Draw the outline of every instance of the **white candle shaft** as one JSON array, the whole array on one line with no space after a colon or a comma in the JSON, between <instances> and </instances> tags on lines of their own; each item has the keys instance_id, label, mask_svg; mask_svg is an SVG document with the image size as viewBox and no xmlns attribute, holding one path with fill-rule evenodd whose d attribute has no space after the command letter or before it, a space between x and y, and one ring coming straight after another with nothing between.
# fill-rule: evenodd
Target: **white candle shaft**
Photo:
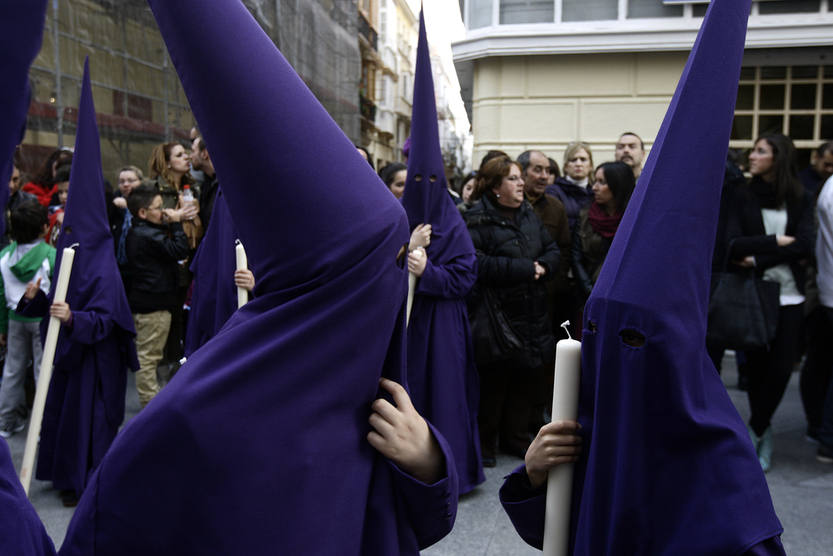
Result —
<instances>
[{"instance_id":1,"label":"white candle shaft","mask_svg":"<svg viewBox=\"0 0 833 556\"><path fill-rule=\"evenodd\" d=\"M57 341L61 323L57 317L49 317L47 333L44 344L32 414L27 435L20 475L20 479L25 492L28 494L41 427L46 398L51 380L53 362L57 345ZM63 251L56 284L53 302L65 302L75 251L76 250L66 247Z\"/></svg>"},{"instance_id":2,"label":"white candle shaft","mask_svg":"<svg viewBox=\"0 0 833 556\"><path fill-rule=\"evenodd\" d=\"M409 273L408 288L407 300L406 313L406 324L409 323L410 316L413 303L415 290L416 286L417 277L413 273Z\"/></svg>"},{"instance_id":3,"label":"white candle shaft","mask_svg":"<svg viewBox=\"0 0 833 556\"><path fill-rule=\"evenodd\" d=\"M236 252L236 270L244 270L248 268L246 252L242 243L237 243L235 250ZM248 290L239 286L237 289L238 309L248 302Z\"/></svg>"},{"instance_id":4,"label":"white candle shaft","mask_svg":"<svg viewBox=\"0 0 833 556\"><path fill-rule=\"evenodd\" d=\"M547 486L546 511L543 552L547 556L567 556L570 531L570 513L574 464L563 464L549 470ZM575 340L567 339L559 341L556 348L552 416L552 421L577 420L580 372L580 358L581 343Z\"/></svg>"}]
</instances>

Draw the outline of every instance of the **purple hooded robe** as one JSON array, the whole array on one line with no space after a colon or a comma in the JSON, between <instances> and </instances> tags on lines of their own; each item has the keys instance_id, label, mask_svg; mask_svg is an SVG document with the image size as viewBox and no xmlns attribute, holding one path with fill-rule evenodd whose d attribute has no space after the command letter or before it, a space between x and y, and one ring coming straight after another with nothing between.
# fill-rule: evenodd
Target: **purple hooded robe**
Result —
<instances>
[{"instance_id":1,"label":"purple hooded robe","mask_svg":"<svg viewBox=\"0 0 833 556\"><path fill-rule=\"evenodd\" d=\"M475 364L465 299L477 278L475 249L463 219L448 193L440 144L430 56L423 15L421 11L414 89L411 139L406 184L402 202L407 213L411 231L421 223L432 224L431 244L426 249L428 258L424 274L418 279L408 329L408 381L413 402L418 411L441 431L454 453L462 493L468 492L485 480L482 469L477 420L479 381Z\"/></svg>"},{"instance_id":2,"label":"purple hooded robe","mask_svg":"<svg viewBox=\"0 0 833 556\"><path fill-rule=\"evenodd\" d=\"M74 156L62 230L57 242L56 269L60 268L64 248L77 244L66 300L72 313L70 324L61 325L54 362L54 368L44 411L36 476L39 480L51 480L56 489L75 491L79 496L83 491L91 473L101 460L115 437L124 418L127 371L138 369L134 339L135 329L113 250L105 202L99 136L96 122L87 60L85 64L78 118ZM58 280L55 279L48 299L42 294L29 304L22 302L21 313L46 315ZM44 338L49 320L44 318L41 325Z\"/></svg>"},{"instance_id":3,"label":"purple hooded robe","mask_svg":"<svg viewBox=\"0 0 833 556\"><path fill-rule=\"evenodd\" d=\"M782 530L773 508L767 485L747 432L707 354L705 340L711 257L750 4L749 0L714 0L711 4L661 128L584 312L579 418L584 438L581 458L576 465L571 526L571 553L576 556L618 554L653 555L784 554L778 538ZM525 473L517 472L505 482L500 498L522 538L535 545L542 543L544 519L543 493L524 489Z\"/></svg>"},{"instance_id":4,"label":"purple hooded robe","mask_svg":"<svg viewBox=\"0 0 833 556\"><path fill-rule=\"evenodd\" d=\"M457 480L453 459L441 435L434 433L445 455L445 477L428 486L405 474L368 444L370 405L377 397L380 376L405 383L405 303L407 280L403 253L409 234L404 211L238 0L215 0L207 10L202 0L149 1L212 157L230 211L258 281L254 299L236 313L213 339L192 354L175 378L123 429L98 468L80 502L61 550L61 555L130 554L311 554L414 555L449 532L456 514ZM330 164L316 164L324 153Z\"/></svg>"}]
</instances>

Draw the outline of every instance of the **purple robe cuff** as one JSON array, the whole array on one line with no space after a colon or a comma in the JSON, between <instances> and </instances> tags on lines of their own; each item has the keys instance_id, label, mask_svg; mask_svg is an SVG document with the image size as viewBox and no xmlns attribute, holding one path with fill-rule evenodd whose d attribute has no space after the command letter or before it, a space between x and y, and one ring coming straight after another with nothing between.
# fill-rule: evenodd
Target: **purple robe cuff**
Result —
<instances>
[{"instance_id":1,"label":"purple robe cuff","mask_svg":"<svg viewBox=\"0 0 833 556\"><path fill-rule=\"evenodd\" d=\"M39 288L34 298L30 300L23 296L21 298L15 311L18 315L29 318L42 318L48 315L50 304L48 296L41 290Z\"/></svg>"},{"instance_id":2,"label":"purple robe cuff","mask_svg":"<svg viewBox=\"0 0 833 556\"><path fill-rule=\"evenodd\" d=\"M109 318L103 318L100 314L95 311L73 311L71 321L64 326L68 334L68 338L76 342L87 345L93 345L105 339L111 333L114 322Z\"/></svg>"},{"instance_id":3,"label":"purple robe cuff","mask_svg":"<svg viewBox=\"0 0 833 556\"><path fill-rule=\"evenodd\" d=\"M445 471L443 478L432 484L427 484L406 473L389 459L397 494L401 497L405 507L408 508L412 527L421 550L439 541L452 530L456 516L458 497L458 478L452 453L446 441L438 431L429 423L429 427L443 452Z\"/></svg>"},{"instance_id":4,"label":"purple robe cuff","mask_svg":"<svg viewBox=\"0 0 833 556\"><path fill-rule=\"evenodd\" d=\"M517 532L525 542L539 550L543 549L546 501L546 483L538 488L533 488L529 481L524 465L520 465L506 479L499 492L500 501Z\"/></svg>"}]
</instances>

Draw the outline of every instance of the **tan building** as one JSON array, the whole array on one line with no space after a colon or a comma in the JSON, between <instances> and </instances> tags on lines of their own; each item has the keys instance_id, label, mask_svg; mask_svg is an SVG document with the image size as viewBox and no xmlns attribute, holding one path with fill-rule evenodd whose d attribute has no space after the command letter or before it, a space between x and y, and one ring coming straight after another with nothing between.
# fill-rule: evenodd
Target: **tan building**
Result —
<instances>
[{"instance_id":1,"label":"tan building","mask_svg":"<svg viewBox=\"0 0 833 556\"><path fill-rule=\"evenodd\" d=\"M514 156L529 148L540 148L561 163L565 145L574 140L584 140L592 145L596 164L613 158L613 144L623 130L641 134L649 150L658 130L706 10L707 1L663 0L461 0L467 36L452 47L463 94L474 128L474 166L486 151L499 148ZM777 131L792 136L804 160L820 142L833 136L833 0L762 0L753 2L731 146L740 149L750 148L758 134Z\"/></svg>"}]
</instances>

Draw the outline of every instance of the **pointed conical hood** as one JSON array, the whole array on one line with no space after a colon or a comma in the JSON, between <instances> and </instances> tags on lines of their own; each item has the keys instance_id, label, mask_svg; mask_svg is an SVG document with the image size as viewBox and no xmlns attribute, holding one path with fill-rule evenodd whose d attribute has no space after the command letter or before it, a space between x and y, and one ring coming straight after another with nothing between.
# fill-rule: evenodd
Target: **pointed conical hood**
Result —
<instances>
[{"instance_id":1,"label":"pointed conical hood","mask_svg":"<svg viewBox=\"0 0 833 556\"><path fill-rule=\"evenodd\" d=\"M118 435L80 501L63 546L95 546L100 553L119 553L128 545L135 554L259 553L370 554L417 553L416 542L405 508L392 492L395 470L367 443L369 407L377 395L380 375L402 381L404 353L404 310L407 275L401 254L409 239L405 212L275 48L240 0L214 0L208 9L202 0L149 1L208 148L230 213L246 250L257 282L255 298L235 313L219 333L189 358L171 382ZM316 523L332 523L327 535L316 534Z\"/></svg>"},{"instance_id":2,"label":"pointed conical hood","mask_svg":"<svg viewBox=\"0 0 833 556\"><path fill-rule=\"evenodd\" d=\"M135 334L134 324L116 261L108 222L100 150L100 139L97 126L90 81L88 58L85 63L77 123L75 148L63 223L56 245L56 268L60 267L63 249L77 243L76 252L66 298L73 311L94 311L102 321L111 321L123 331L123 352L128 355L126 360L131 364L135 361L135 349L132 338ZM72 342L60 341L55 360L55 365L60 365L65 352L71 348ZM58 280L53 280L50 298ZM62 327L62 335L67 332Z\"/></svg>"},{"instance_id":3,"label":"pointed conical hood","mask_svg":"<svg viewBox=\"0 0 833 556\"><path fill-rule=\"evenodd\" d=\"M30 101L29 69L41 46L47 4L46 0L34 0L23 2L12 0L0 0L0 73L3 77L3 83L0 87L0 208L0 237L6 230L5 215L9 194L8 185L12 170L15 147L22 141L25 130L26 115Z\"/></svg>"},{"instance_id":4,"label":"pointed conical hood","mask_svg":"<svg viewBox=\"0 0 833 556\"><path fill-rule=\"evenodd\" d=\"M432 225L431 243L427 250L430 260L435 264L444 264L463 254L474 254L474 248L464 222L449 194L439 138L438 121L432 68L423 11L421 11L414 83L412 121L406 183L402 203L408 215L409 225L412 230L419 224L427 223Z\"/></svg>"},{"instance_id":5,"label":"pointed conical hood","mask_svg":"<svg viewBox=\"0 0 833 556\"><path fill-rule=\"evenodd\" d=\"M258 292L276 289L348 267L363 255L363 246L385 229L387 223L400 217L401 211L375 173L253 19L242 2L224 2L190 11L189 2L151 2L150 3L212 158L219 182L224 185L226 198L249 257L258 280ZM274 238L263 232L264 221L273 223ZM195 44L201 45L200 56L192 52ZM282 232L293 234L291 238L278 235Z\"/></svg>"},{"instance_id":6,"label":"pointed conical hood","mask_svg":"<svg viewBox=\"0 0 833 556\"><path fill-rule=\"evenodd\" d=\"M586 437L582 458L577 467L573 517L574 554L737 554L781 531L758 460L744 426L706 352L705 334L711 255L750 4L750 0L713 0L706 16L648 160L585 309L579 413Z\"/></svg>"}]
</instances>

